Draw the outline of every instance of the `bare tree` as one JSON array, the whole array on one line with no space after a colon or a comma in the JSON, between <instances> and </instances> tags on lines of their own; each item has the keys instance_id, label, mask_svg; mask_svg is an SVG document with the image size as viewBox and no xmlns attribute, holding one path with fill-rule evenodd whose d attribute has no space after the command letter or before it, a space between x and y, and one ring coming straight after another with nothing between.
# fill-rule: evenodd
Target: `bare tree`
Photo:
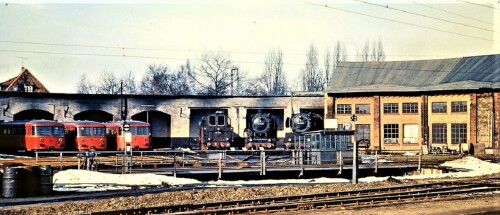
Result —
<instances>
[{"instance_id":1,"label":"bare tree","mask_svg":"<svg viewBox=\"0 0 500 215\"><path fill-rule=\"evenodd\" d=\"M300 78L302 90L307 91L322 91L324 88L323 83L324 83L323 79L323 75L319 67L318 62L318 52L311 42L308 53L306 55L306 59L305 68L302 70Z\"/></svg>"},{"instance_id":2,"label":"bare tree","mask_svg":"<svg viewBox=\"0 0 500 215\"><path fill-rule=\"evenodd\" d=\"M105 71L101 74L100 78L97 83L96 89L96 93L101 94L119 94L120 92L120 80L116 77L114 73L106 71Z\"/></svg>"},{"instance_id":3,"label":"bare tree","mask_svg":"<svg viewBox=\"0 0 500 215\"><path fill-rule=\"evenodd\" d=\"M371 60L374 61L378 62L386 60L385 59L385 54L383 46L383 44L380 38L376 41L373 41L372 46Z\"/></svg>"},{"instance_id":4,"label":"bare tree","mask_svg":"<svg viewBox=\"0 0 500 215\"><path fill-rule=\"evenodd\" d=\"M361 61L365 61L365 62L370 60L370 42L371 41L367 40L364 45L360 52L358 52L358 60Z\"/></svg>"},{"instance_id":5,"label":"bare tree","mask_svg":"<svg viewBox=\"0 0 500 215\"><path fill-rule=\"evenodd\" d=\"M134 75L133 75L132 71L129 71L128 73L121 76L121 80L123 88L123 93L126 94L137 94L137 88Z\"/></svg>"},{"instance_id":6,"label":"bare tree","mask_svg":"<svg viewBox=\"0 0 500 215\"><path fill-rule=\"evenodd\" d=\"M333 62L334 58L330 52L330 50L328 47L325 52L324 67L325 75L324 79L325 83L325 87L327 86L330 80L332 71L335 67L335 63Z\"/></svg>"},{"instance_id":7,"label":"bare tree","mask_svg":"<svg viewBox=\"0 0 500 215\"><path fill-rule=\"evenodd\" d=\"M207 52L202 54L201 59L199 64L193 72L192 77L199 86L198 93L205 95L215 95L213 96L229 95L232 93L230 88L238 88L238 83L241 83L241 76L236 66L232 64L229 54L219 52L215 53L211 52Z\"/></svg>"},{"instance_id":8,"label":"bare tree","mask_svg":"<svg viewBox=\"0 0 500 215\"><path fill-rule=\"evenodd\" d=\"M149 65L145 75L142 79L139 86L141 94L152 95L177 95L178 91L174 83L177 77L176 77L172 73L168 66L158 65Z\"/></svg>"},{"instance_id":9,"label":"bare tree","mask_svg":"<svg viewBox=\"0 0 500 215\"><path fill-rule=\"evenodd\" d=\"M87 80L87 78L86 74L82 74L79 81L77 82L76 87L76 92L80 94L92 94L96 92L95 88L97 87L91 83Z\"/></svg>"},{"instance_id":10,"label":"bare tree","mask_svg":"<svg viewBox=\"0 0 500 215\"><path fill-rule=\"evenodd\" d=\"M179 70L176 75L177 76L176 80L180 91L180 95L190 95L194 93L195 87L194 83L192 79L194 72L190 62L188 58L185 65L181 65Z\"/></svg>"},{"instance_id":11,"label":"bare tree","mask_svg":"<svg viewBox=\"0 0 500 215\"><path fill-rule=\"evenodd\" d=\"M263 80L265 80L265 84L267 93L267 95L285 95L287 91L287 84L285 75L283 71L283 58L282 49L275 50L277 51L271 50L265 60L265 66L263 76Z\"/></svg>"},{"instance_id":12,"label":"bare tree","mask_svg":"<svg viewBox=\"0 0 500 215\"><path fill-rule=\"evenodd\" d=\"M268 93L265 80L264 82L263 80L265 79L265 74L262 74L264 75L258 77L252 78L250 78L244 81L243 80L240 86L241 92L240 90L240 95L247 96L263 96L268 95Z\"/></svg>"}]
</instances>

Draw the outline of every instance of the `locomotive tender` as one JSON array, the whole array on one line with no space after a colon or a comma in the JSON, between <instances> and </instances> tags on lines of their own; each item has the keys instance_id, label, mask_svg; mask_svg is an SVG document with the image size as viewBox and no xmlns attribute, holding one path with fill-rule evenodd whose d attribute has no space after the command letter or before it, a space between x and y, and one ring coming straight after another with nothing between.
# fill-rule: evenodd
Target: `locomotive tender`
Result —
<instances>
[{"instance_id":1,"label":"locomotive tender","mask_svg":"<svg viewBox=\"0 0 500 215\"><path fill-rule=\"evenodd\" d=\"M221 111L217 111L214 113L210 114L203 117L202 118L199 124L198 135L198 144L202 150L215 149L229 149L234 143L233 129L231 126L231 119L227 115L227 114Z\"/></svg>"},{"instance_id":2,"label":"locomotive tender","mask_svg":"<svg viewBox=\"0 0 500 215\"><path fill-rule=\"evenodd\" d=\"M275 148L276 146L277 136L276 121L274 117L269 113L257 113L252 115L249 128L246 128L245 131L247 133L247 137L245 140L245 146L247 149L251 149L255 148L256 149L260 147L268 149Z\"/></svg>"}]
</instances>

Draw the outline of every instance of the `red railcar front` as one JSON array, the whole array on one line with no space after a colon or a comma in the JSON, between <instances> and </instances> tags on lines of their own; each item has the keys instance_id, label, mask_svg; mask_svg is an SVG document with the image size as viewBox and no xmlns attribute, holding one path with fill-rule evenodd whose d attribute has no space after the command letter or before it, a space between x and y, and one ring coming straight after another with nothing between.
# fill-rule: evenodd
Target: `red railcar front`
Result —
<instances>
[{"instance_id":1,"label":"red railcar front","mask_svg":"<svg viewBox=\"0 0 500 215\"><path fill-rule=\"evenodd\" d=\"M66 137L67 144L67 148L71 150L107 150L107 139L105 134L106 126L102 123L91 121L76 121L74 122L64 122Z\"/></svg>"},{"instance_id":2,"label":"red railcar front","mask_svg":"<svg viewBox=\"0 0 500 215\"><path fill-rule=\"evenodd\" d=\"M150 134L150 124L145 122L137 121L125 121L129 125L131 137L130 147L135 150L144 150L151 149ZM122 127L125 122L113 122L111 123L105 123L106 129L106 134L108 138L108 142L110 147L109 150L124 150L128 144L125 141L125 134Z\"/></svg>"}]
</instances>

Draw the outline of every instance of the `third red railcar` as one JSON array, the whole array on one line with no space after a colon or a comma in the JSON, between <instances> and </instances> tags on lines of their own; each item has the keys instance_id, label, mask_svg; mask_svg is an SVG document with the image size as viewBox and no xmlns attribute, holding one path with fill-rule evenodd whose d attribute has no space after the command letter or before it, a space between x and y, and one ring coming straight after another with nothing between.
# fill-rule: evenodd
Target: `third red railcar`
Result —
<instances>
[{"instance_id":1,"label":"third red railcar","mask_svg":"<svg viewBox=\"0 0 500 215\"><path fill-rule=\"evenodd\" d=\"M125 121L130 126L130 130L132 138L130 145L132 149L137 150L144 150L151 149L150 134L150 124L145 122L137 121ZM127 144L125 141L125 134L123 131L122 127L124 123L120 121L118 122L104 123L106 127L106 132L108 139L109 146L109 150L124 150Z\"/></svg>"}]
</instances>

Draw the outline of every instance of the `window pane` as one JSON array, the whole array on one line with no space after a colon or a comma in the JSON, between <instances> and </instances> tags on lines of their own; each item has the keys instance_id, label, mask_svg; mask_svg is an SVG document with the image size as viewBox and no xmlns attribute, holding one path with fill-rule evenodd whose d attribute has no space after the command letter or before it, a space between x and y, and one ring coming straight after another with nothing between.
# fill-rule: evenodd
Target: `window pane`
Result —
<instances>
[{"instance_id":1,"label":"window pane","mask_svg":"<svg viewBox=\"0 0 500 215\"><path fill-rule=\"evenodd\" d=\"M441 123L436 123L432 124L432 143L447 143L447 124Z\"/></svg>"},{"instance_id":2,"label":"window pane","mask_svg":"<svg viewBox=\"0 0 500 215\"><path fill-rule=\"evenodd\" d=\"M79 132L79 136L90 136L92 135L91 131L92 133L92 128L87 127L84 127L80 128Z\"/></svg>"},{"instance_id":3,"label":"window pane","mask_svg":"<svg viewBox=\"0 0 500 215\"><path fill-rule=\"evenodd\" d=\"M350 114L352 113L351 109L351 105L349 104L337 104L337 114Z\"/></svg>"},{"instance_id":4,"label":"window pane","mask_svg":"<svg viewBox=\"0 0 500 215\"><path fill-rule=\"evenodd\" d=\"M418 113L418 103L403 103L403 113Z\"/></svg>"},{"instance_id":5,"label":"window pane","mask_svg":"<svg viewBox=\"0 0 500 215\"><path fill-rule=\"evenodd\" d=\"M34 127L35 131L35 135L40 136L51 136L51 129L52 131L51 127L45 126L36 126L38 127Z\"/></svg>"},{"instance_id":6,"label":"window pane","mask_svg":"<svg viewBox=\"0 0 500 215\"><path fill-rule=\"evenodd\" d=\"M384 143L398 143L399 133L399 124L384 124Z\"/></svg>"},{"instance_id":7,"label":"window pane","mask_svg":"<svg viewBox=\"0 0 500 215\"><path fill-rule=\"evenodd\" d=\"M451 102L451 112L467 112L467 102L465 101L459 101L455 102Z\"/></svg>"},{"instance_id":8,"label":"window pane","mask_svg":"<svg viewBox=\"0 0 500 215\"><path fill-rule=\"evenodd\" d=\"M64 127L52 127L52 135L55 136L64 136Z\"/></svg>"},{"instance_id":9,"label":"window pane","mask_svg":"<svg viewBox=\"0 0 500 215\"><path fill-rule=\"evenodd\" d=\"M357 140L365 139L370 140L370 125L368 124L357 124L356 127L356 131L355 136L356 134L356 140L359 141Z\"/></svg>"},{"instance_id":10,"label":"window pane","mask_svg":"<svg viewBox=\"0 0 500 215\"><path fill-rule=\"evenodd\" d=\"M405 124L404 127L403 139L403 143L418 143L418 125L416 124Z\"/></svg>"},{"instance_id":11,"label":"window pane","mask_svg":"<svg viewBox=\"0 0 500 215\"><path fill-rule=\"evenodd\" d=\"M104 132L105 128L93 128L93 135L96 136L103 136L104 134Z\"/></svg>"},{"instance_id":12,"label":"window pane","mask_svg":"<svg viewBox=\"0 0 500 215\"><path fill-rule=\"evenodd\" d=\"M370 104L356 104L355 106L356 110L356 114L369 114L370 112Z\"/></svg>"},{"instance_id":13,"label":"window pane","mask_svg":"<svg viewBox=\"0 0 500 215\"><path fill-rule=\"evenodd\" d=\"M384 103L384 113L399 113L398 107L398 103Z\"/></svg>"},{"instance_id":14,"label":"window pane","mask_svg":"<svg viewBox=\"0 0 500 215\"><path fill-rule=\"evenodd\" d=\"M137 127L137 135L147 135L149 134L148 127Z\"/></svg>"},{"instance_id":15,"label":"window pane","mask_svg":"<svg viewBox=\"0 0 500 215\"><path fill-rule=\"evenodd\" d=\"M225 117L223 116L218 116L217 123L217 125L221 126L225 125Z\"/></svg>"},{"instance_id":16,"label":"window pane","mask_svg":"<svg viewBox=\"0 0 500 215\"><path fill-rule=\"evenodd\" d=\"M451 124L451 132L452 144L465 143L467 142L467 124L465 123L455 123Z\"/></svg>"},{"instance_id":17,"label":"window pane","mask_svg":"<svg viewBox=\"0 0 500 215\"><path fill-rule=\"evenodd\" d=\"M446 102L433 102L432 105L432 113L446 113L447 111L447 106Z\"/></svg>"},{"instance_id":18,"label":"window pane","mask_svg":"<svg viewBox=\"0 0 500 215\"><path fill-rule=\"evenodd\" d=\"M215 126L216 122L216 120L215 116L209 116L209 125L214 126Z\"/></svg>"}]
</instances>

